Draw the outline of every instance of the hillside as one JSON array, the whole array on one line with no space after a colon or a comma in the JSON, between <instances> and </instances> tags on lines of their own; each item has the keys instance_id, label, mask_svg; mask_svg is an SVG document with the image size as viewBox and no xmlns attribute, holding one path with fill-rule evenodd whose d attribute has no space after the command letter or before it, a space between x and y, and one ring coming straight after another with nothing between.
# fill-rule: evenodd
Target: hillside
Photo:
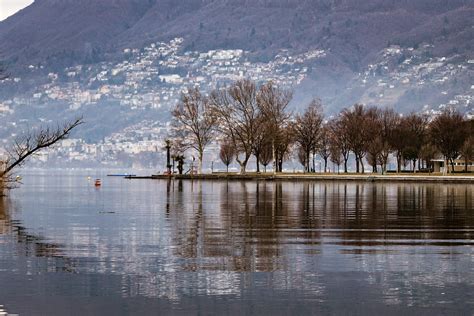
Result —
<instances>
[{"instance_id":1,"label":"hillside","mask_svg":"<svg viewBox=\"0 0 474 316\"><path fill-rule=\"evenodd\" d=\"M414 1L368 0L349 1L345 0L261 0L257 1L197 0L174 1L170 0L98 0L38 0L33 4L0 24L0 50L5 60L23 64L40 62L45 64L83 62L92 62L102 58L105 53L115 53L117 48L130 47L140 48L152 42L169 40L176 37L184 37L186 44L183 49L203 51L211 49L242 49L252 51L257 59L270 58L280 49L285 48L299 51L314 48L330 50L339 65L356 70L368 63L375 54L390 43L405 46L425 42L435 45L435 55L445 55L454 52L472 56L474 49L474 30L471 25L474 14L474 2L467 0L418 0Z\"/></svg>"},{"instance_id":2,"label":"hillside","mask_svg":"<svg viewBox=\"0 0 474 316\"><path fill-rule=\"evenodd\" d=\"M157 145L167 134L170 108L175 105L183 89L194 85L206 92L243 77L260 82L271 80L281 86L295 91L291 109L299 112L314 96L322 99L327 117L357 102L385 107L393 107L401 112L421 111L435 113L447 106L452 106L469 115L474 115L474 29L472 21L474 2L465 0L259 0L255 1L235 0L100 0L36 0L32 5L0 23L0 58L7 66L12 77L0 83L0 136L4 143L19 131L43 123L84 115L87 124L74 136L78 139L56 157L57 161L68 161L63 158L82 147L74 159L88 165L80 159L100 152L100 160L115 165L118 158L127 162L139 153L152 158Z\"/></svg>"}]
</instances>

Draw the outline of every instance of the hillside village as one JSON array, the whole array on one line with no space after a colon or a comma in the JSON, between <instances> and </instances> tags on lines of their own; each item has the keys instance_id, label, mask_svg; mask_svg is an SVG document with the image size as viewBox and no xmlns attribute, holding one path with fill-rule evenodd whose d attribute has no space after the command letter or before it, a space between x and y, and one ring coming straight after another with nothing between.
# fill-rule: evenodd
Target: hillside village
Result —
<instances>
[{"instance_id":1,"label":"hillside village","mask_svg":"<svg viewBox=\"0 0 474 316\"><path fill-rule=\"evenodd\" d=\"M84 107L101 106L107 102L114 102L132 113L147 110L166 112L175 105L184 90L195 86L206 92L228 84L239 78L249 78L257 82L273 81L278 86L295 89L309 76L314 75L314 65L326 58L330 53L323 50L313 50L300 54L294 54L288 50L282 50L270 62L253 61L250 52L237 49L229 50L212 50L205 52L183 51L183 38L176 38L168 42L153 43L141 49L124 48L119 61L69 67L60 72L48 72L46 81L29 92L16 94L11 98L0 100L0 119L7 122L0 130L7 137L3 139L3 143L16 136L12 127L35 125L39 122L48 123L46 119L39 117L17 117L16 112L30 112L25 109L57 103L70 114L81 113ZM435 114L447 106L453 106L470 116L474 115L472 75L474 68L474 60L463 60L461 56L441 57L430 57L430 45L422 45L416 48L403 48L393 44L380 53L376 63L370 65L353 79L345 93L351 93L355 90L362 91L359 102L366 104L391 105L413 91L414 84L422 91L418 98L426 98L423 112ZM36 159L35 164L44 165L53 162L57 165L80 166L94 166L99 162L106 167L160 167L164 158L162 146L169 130L169 116L157 121L147 118L106 135L98 142L87 142L83 139L69 139L57 148L45 153ZM472 83L462 89L448 89L451 83L460 79ZM437 96L442 95L445 102L439 104L430 104L429 94L434 90ZM13 86L22 84L22 77L11 77L0 83ZM40 66L29 65L31 73L44 71ZM210 154L215 155L212 145L208 150ZM409 106L403 111L413 111Z\"/></svg>"}]
</instances>

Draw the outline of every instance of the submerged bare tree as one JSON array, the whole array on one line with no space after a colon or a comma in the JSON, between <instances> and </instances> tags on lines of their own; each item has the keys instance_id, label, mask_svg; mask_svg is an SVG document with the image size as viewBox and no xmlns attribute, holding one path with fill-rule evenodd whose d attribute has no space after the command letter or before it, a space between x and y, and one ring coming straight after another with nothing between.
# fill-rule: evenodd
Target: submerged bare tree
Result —
<instances>
[{"instance_id":1,"label":"submerged bare tree","mask_svg":"<svg viewBox=\"0 0 474 316\"><path fill-rule=\"evenodd\" d=\"M210 106L209 100L201 94L198 88L188 89L187 93L183 93L180 101L175 108L172 113L178 133L180 133L187 147L195 149L198 154L198 173L201 174L202 170L204 150L207 145L213 140L216 118Z\"/></svg>"},{"instance_id":2,"label":"submerged bare tree","mask_svg":"<svg viewBox=\"0 0 474 316\"><path fill-rule=\"evenodd\" d=\"M30 132L15 139L11 147L7 149L6 159L1 162L2 169L0 171L0 185L1 193L3 193L3 189L8 188L12 181L11 175L14 170L22 166L28 158L34 155L43 149L53 146L58 142L67 138L70 134L72 130L83 123L82 117L81 117L65 123L54 128L50 127L43 127L36 131Z\"/></svg>"}]
</instances>

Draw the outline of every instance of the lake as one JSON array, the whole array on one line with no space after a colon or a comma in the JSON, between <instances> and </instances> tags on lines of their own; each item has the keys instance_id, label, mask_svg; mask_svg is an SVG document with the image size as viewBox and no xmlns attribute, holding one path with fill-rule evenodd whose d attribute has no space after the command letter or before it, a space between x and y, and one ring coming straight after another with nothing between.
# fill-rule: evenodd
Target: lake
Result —
<instances>
[{"instance_id":1,"label":"lake","mask_svg":"<svg viewBox=\"0 0 474 316\"><path fill-rule=\"evenodd\" d=\"M474 185L349 182L277 182L129 180L106 176L98 170L88 173L56 172L26 172L21 186L0 202L0 306L0 310L19 315L234 315L380 314L459 314L470 315L474 309ZM102 186L95 189L93 179L102 178Z\"/></svg>"}]
</instances>

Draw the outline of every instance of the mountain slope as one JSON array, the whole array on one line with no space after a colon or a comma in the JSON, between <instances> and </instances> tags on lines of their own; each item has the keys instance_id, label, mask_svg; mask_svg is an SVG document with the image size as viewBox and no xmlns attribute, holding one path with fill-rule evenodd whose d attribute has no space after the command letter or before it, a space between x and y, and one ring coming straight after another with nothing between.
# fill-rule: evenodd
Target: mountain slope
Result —
<instances>
[{"instance_id":1,"label":"mountain slope","mask_svg":"<svg viewBox=\"0 0 474 316\"><path fill-rule=\"evenodd\" d=\"M135 24L151 6L151 2L136 0L105 0L100 1L88 0L37 0L30 6L4 21L0 23L0 51L4 58L22 64L27 64L36 62L49 63L62 62L72 62L77 58L84 59L100 53L112 39Z\"/></svg>"},{"instance_id":2,"label":"mountain slope","mask_svg":"<svg viewBox=\"0 0 474 316\"><path fill-rule=\"evenodd\" d=\"M175 37L184 37L186 42L185 49L203 51L220 48L239 48L251 51L260 59L271 58L279 49L284 48L302 51L311 48L329 49L341 65L356 70L367 64L374 55L388 44L412 45L423 42L435 43L436 53L445 54L454 51L472 56L474 49L474 30L471 25L474 14L474 2L469 0L417 0L413 1L375 0L270 0L183 0L179 1L165 0L97 0L37 0L34 4L0 24L0 51L5 59L25 64L32 62L53 63L92 62L103 57L103 52L114 53L121 47L141 47L152 42L171 39Z\"/></svg>"}]
</instances>

